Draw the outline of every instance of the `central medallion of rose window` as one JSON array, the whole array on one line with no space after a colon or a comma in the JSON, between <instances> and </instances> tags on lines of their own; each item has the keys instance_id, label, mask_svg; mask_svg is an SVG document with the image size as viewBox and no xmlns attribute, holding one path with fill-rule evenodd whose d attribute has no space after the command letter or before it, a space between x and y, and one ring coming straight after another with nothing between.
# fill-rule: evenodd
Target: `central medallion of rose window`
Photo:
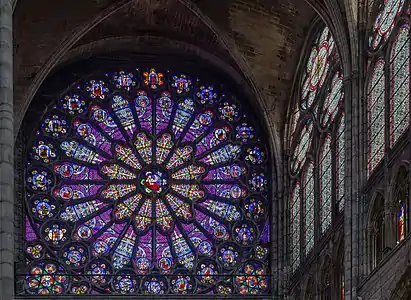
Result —
<instances>
[{"instance_id":1,"label":"central medallion of rose window","mask_svg":"<svg viewBox=\"0 0 411 300\"><path fill-rule=\"evenodd\" d=\"M167 176L165 171L163 171L156 169L150 169L152 170L148 170L142 174L140 181L141 186L143 190L144 191L148 194L160 194L165 191L168 185Z\"/></svg>"}]
</instances>

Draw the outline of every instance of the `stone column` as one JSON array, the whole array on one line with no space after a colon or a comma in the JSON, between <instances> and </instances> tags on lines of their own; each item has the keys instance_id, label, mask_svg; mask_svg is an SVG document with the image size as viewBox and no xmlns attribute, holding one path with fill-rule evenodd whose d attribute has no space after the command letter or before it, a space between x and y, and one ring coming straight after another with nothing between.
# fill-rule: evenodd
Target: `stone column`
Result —
<instances>
[{"instance_id":1,"label":"stone column","mask_svg":"<svg viewBox=\"0 0 411 300\"><path fill-rule=\"evenodd\" d=\"M14 258L13 254L14 246L14 172L13 163L14 157L13 104L13 51L12 28L12 17L13 13L12 4L13 0L0 0L0 300L12 300L14 297Z\"/></svg>"}]
</instances>

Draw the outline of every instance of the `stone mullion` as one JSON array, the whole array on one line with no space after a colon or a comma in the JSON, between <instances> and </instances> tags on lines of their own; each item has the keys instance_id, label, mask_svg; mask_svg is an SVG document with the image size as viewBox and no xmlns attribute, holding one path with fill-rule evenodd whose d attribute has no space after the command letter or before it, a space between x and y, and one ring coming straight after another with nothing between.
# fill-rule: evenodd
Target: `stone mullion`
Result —
<instances>
[{"instance_id":1,"label":"stone mullion","mask_svg":"<svg viewBox=\"0 0 411 300\"><path fill-rule=\"evenodd\" d=\"M356 299L356 287L358 283L360 248L358 243L360 238L360 226L364 226L359 224L359 191L361 176L364 173L360 171L362 153L361 140L363 136L361 133L362 126L361 109L359 98L360 83L358 73L351 75L344 78L345 102L345 146L346 159L345 166L345 178L346 182L345 189L345 198L346 196L344 215L344 238L345 252L344 256L345 278L345 299L349 300Z\"/></svg>"},{"instance_id":2,"label":"stone mullion","mask_svg":"<svg viewBox=\"0 0 411 300\"><path fill-rule=\"evenodd\" d=\"M10 300L14 298L14 257L13 253L14 247L14 171L13 166L14 154L13 94L13 50L12 27L12 15L13 13L12 0L0 0L0 300Z\"/></svg>"}]
</instances>

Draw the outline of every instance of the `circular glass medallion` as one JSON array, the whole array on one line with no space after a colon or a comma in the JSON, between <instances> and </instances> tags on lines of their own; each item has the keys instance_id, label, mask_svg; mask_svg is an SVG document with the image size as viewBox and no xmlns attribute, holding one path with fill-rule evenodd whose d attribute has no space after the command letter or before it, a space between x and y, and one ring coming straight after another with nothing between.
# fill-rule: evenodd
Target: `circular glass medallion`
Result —
<instances>
[{"instance_id":1,"label":"circular glass medallion","mask_svg":"<svg viewBox=\"0 0 411 300\"><path fill-rule=\"evenodd\" d=\"M148 194L161 194L167 189L168 185L167 177L166 172L159 169L152 168L142 173L142 175L140 179L140 183L143 190L144 191Z\"/></svg>"}]
</instances>

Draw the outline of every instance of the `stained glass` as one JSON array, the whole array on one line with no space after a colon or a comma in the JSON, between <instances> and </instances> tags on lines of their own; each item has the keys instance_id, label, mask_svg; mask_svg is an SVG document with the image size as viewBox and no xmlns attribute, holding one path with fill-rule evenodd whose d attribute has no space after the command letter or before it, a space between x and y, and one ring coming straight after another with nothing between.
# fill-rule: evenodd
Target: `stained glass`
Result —
<instances>
[{"instance_id":1,"label":"stained glass","mask_svg":"<svg viewBox=\"0 0 411 300\"><path fill-rule=\"evenodd\" d=\"M339 211L343 210L345 202L344 203L345 187L345 136L344 138L345 121L344 114L340 121L337 133L337 137L336 144L337 142L336 151L336 183L337 187L336 192L336 197Z\"/></svg>"},{"instance_id":2,"label":"stained glass","mask_svg":"<svg viewBox=\"0 0 411 300\"><path fill-rule=\"evenodd\" d=\"M334 76L331 85L331 91L327 95L324 103L323 110L322 121L322 125L326 125L329 121L333 121L338 111L338 106L341 105L341 102L344 96L343 89L343 84L342 77L338 71Z\"/></svg>"},{"instance_id":3,"label":"stained glass","mask_svg":"<svg viewBox=\"0 0 411 300\"><path fill-rule=\"evenodd\" d=\"M400 29L395 41L390 55L391 59L390 64L390 145L392 146L405 131L408 128L410 120L409 116L410 102L410 98L409 94L410 88L409 69L410 65L409 32L409 26L404 24Z\"/></svg>"},{"instance_id":4,"label":"stained glass","mask_svg":"<svg viewBox=\"0 0 411 300\"><path fill-rule=\"evenodd\" d=\"M27 156L26 185L25 252L28 270L24 279L27 293L34 294L190 294L197 293L212 294L269 294L269 282L270 216L269 200L270 180L267 167L269 156L252 119L240 111L240 103L232 102L210 84L203 84L187 75L168 76L152 68L146 71L106 73L103 79L87 78L73 86L51 105L34 132Z\"/></svg>"},{"instance_id":5,"label":"stained glass","mask_svg":"<svg viewBox=\"0 0 411 300\"><path fill-rule=\"evenodd\" d=\"M369 40L371 48L375 50L383 42L387 41L394 28L396 20L396 17L400 14L402 9L404 5L405 0L385 0L383 2L381 10L376 18L373 28L373 35Z\"/></svg>"},{"instance_id":6,"label":"stained glass","mask_svg":"<svg viewBox=\"0 0 411 300\"><path fill-rule=\"evenodd\" d=\"M291 246L290 253L290 260L292 271L295 271L298 267L300 263L300 220L301 216L300 203L301 200L300 195L300 187L299 183L297 183L292 194L291 207L291 218L290 222L291 226L290 233L291 238L290 239L290 248Z\"/></svg>"},{"instance_id":7,"label":"stained glass","mask_svg":"<svg viewBox=\"0 0 411 300\"><path fill-rule=\"evenodd\" d=\"M384 68L385 64L383 59L379 59L376 63L372 73L370 81L368 85L368 110L367 108L368 116L368 166L367 170L369 176L376 166L381 160L384 155L384 151L385 143L384 139L385 135L385 106L384 102L385 96L385 83Z\"/></svg>"},{"instance_id":8,"label":"stained glass","mask_svg":"<svg viewBox=\"0 0 411 300\"><path fill-rule=\"evenodd\" d=\"M397 214L397 241L399 242L405 239L406 231L406 208L404 203L401 203L401 205L398 213Z\"/></svg>"},{"instance_id":9,"label":"stained glass","mask_svg":"<svg viewBox=\"0 0 411 300\"><path fill-rule=\"evenodd\" d=\"M407 167L401 166L398 171L395 181L395 187L394 191L395 195L396 209L397 214L396 219L397 239L397 243L399 243L405 239L409 232L408 228L409 224L408 217L408 210L409 204L408 206L409 190L409 171Z\"/></svg>"},{"instance_id":10,"label":"stained glass","mask_svg":"<svg viewBox=\"0 0 411 300\"><path fill-rule=\"evenodd\" d=\"M307 123L304 127L300 134L300 138L299 142L295 148L292 155L291 169L293 173L297 173L301 168L304 164L306 160L306 155L309 150L311 142L313 125L311 120L309 120L305 122Z\"/></svg>"},{"instance_id":11,"label":"stained glass","mask_svg":"<svg viewBox=\"0 0 411 300\"><path fill-rule=\"evenodd\" d=\"M310 252L314 245L314 197L315 199L314 190L314 167L312 163L310 163L307 170L305 174L305 180L303 190L303 196L304 218L304 229L303 231L305 235L304 238L304 247L306 256Z\"/></svg>"},{"instance_id":12,"label":"stained glass","mask_svg":"<svg viewBox=\"0 0 411 300\"><path fill-rule=\"evenodd\" d=\"M304 78L303 77L301 92L301 107L304 109L311 107L317 95L323 84L328 72L330 63L330 58L333 52L334 46L334 40L327 26L324 29L318 37L315 44L312 48L311 52L307 60Z\"/></svg>"},{"instance_id":13,"label":"stained glass","mask_svg":"<svg viewBox=\"0 0 411 300\"><path fill-rule=\"evenodd\" d=\"M320 216L321 232L324 233L328 229L331 224L332 198L332 171L331 148L331 138L328 136L325 140L321 153L320 162Z\"/></svg>"}]
</instances>

